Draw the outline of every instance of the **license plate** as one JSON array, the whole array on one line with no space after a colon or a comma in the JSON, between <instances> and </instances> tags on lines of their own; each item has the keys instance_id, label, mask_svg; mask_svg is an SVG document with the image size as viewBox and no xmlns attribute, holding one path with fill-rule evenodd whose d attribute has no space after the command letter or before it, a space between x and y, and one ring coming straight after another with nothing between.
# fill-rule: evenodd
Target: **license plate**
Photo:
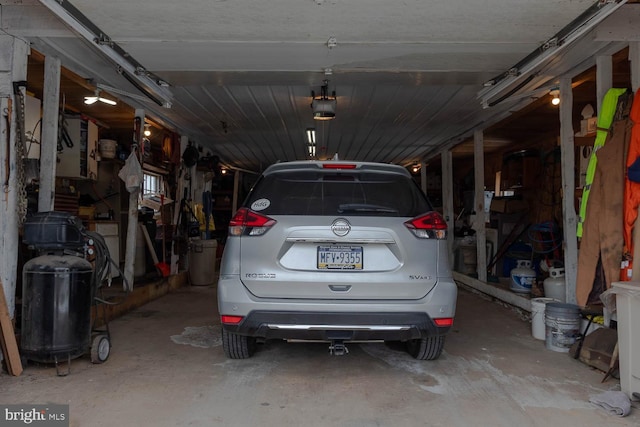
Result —
<instances>
[{"instance_id":1,"label":"license plate","mask_svg":"<svg viewBox=\"0 0 640 427\"><path fill-rule=\"evenodd\" d=\"M318 246L317 251L317 268L323 270L363 270L363 250L361 246Z\"/></svg>"}]
</instances>

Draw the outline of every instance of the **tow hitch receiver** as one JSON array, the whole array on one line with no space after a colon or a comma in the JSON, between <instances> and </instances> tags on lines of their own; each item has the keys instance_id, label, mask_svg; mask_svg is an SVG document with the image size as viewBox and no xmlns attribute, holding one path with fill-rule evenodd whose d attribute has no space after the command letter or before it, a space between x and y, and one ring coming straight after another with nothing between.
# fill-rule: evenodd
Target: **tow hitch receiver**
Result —
<instances>
[{"instance_id":1,"label":"tow hitch receiver","mask_svg":"<svg viewBox=\"0 0 640 427\"><path fill-rule=\"evenodd\" d=\"M341 356L349 353L348 348L343 344L345 343L341 340L332 340L329 346L329 351L330 355L339 356Z\"/></svg>"}]
</instances>

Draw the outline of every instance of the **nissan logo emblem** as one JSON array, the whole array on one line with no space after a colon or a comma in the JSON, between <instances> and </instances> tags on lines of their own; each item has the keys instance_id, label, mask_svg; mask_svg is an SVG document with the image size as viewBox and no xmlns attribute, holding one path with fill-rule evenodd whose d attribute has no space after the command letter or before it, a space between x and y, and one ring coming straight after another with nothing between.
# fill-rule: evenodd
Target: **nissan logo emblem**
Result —
<instances>
[{"instance_id":1,"label":"nissan logo emblem","mask_svg":"<svg viewBox=\"0 0 640 427\"><path fill-rule=\"evenodd\" d=\"M345 219L339 218L341 219L337 219L332 223L331 228L332 232L336 235L340 237L346 236L351 230L351 226L349 222Z\"/></svg>"}]
</instances>

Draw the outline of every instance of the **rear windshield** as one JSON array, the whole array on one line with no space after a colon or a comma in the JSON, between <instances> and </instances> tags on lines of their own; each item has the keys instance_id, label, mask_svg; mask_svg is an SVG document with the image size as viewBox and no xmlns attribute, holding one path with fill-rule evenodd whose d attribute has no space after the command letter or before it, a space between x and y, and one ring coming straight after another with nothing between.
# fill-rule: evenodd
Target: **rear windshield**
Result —
<instances>
[{"instance_id":1,"label":"rear windshield","mask_svg":"<svg viewBox=\"0 0 640 427\"><path fill-rule=\"evenodd\" d=\"M433 209L427 199L414 182L408 177L393 173L325 170L303 170L301 171L285 171L271 174L260 179L246 200L244 206L268 215L328 215L413 217Z\"/></svg>"}]
</instances>

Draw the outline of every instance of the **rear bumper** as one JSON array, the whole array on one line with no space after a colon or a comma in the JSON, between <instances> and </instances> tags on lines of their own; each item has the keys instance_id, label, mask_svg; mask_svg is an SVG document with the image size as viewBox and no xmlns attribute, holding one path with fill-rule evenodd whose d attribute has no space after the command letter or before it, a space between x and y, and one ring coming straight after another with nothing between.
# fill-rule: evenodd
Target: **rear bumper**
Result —
<instances>
[{"instance_id":1,"label":"rear bumper","mask_svg":"<svg viewBox=\"0 0 640 427\"><path fill-rule=\"evenodd\" d=\"M382 313L366 312L358 313L330 312L298 312L254 311L248 314L238 325L223 324L223 328L233 333L266 339L286 339L319 340L327 341L334 340L356 341L361 340L406 340L446 334L451 327L438 327L426 313Z\"/></svg>"},{"instance_id":2,"label":"rear bumper","mask_svg":"<svg viewBox=\"0 0 640 427\"><path fill-rule=\"evenodd\" d=\"M239 324L223 324L223 328L229 332L266 339L340 340L406 340L446 334L451 327L437 327L433 319L442 318L453 318L455 314L457 294L457 286L451 279L441 278L433 289L424 297L418 300L327 300L271 299L259 298L249 292L237 275L222 275L218 282L218 306L220 315L239 316L244 317Z\"/></svg>"}]
</instances>

